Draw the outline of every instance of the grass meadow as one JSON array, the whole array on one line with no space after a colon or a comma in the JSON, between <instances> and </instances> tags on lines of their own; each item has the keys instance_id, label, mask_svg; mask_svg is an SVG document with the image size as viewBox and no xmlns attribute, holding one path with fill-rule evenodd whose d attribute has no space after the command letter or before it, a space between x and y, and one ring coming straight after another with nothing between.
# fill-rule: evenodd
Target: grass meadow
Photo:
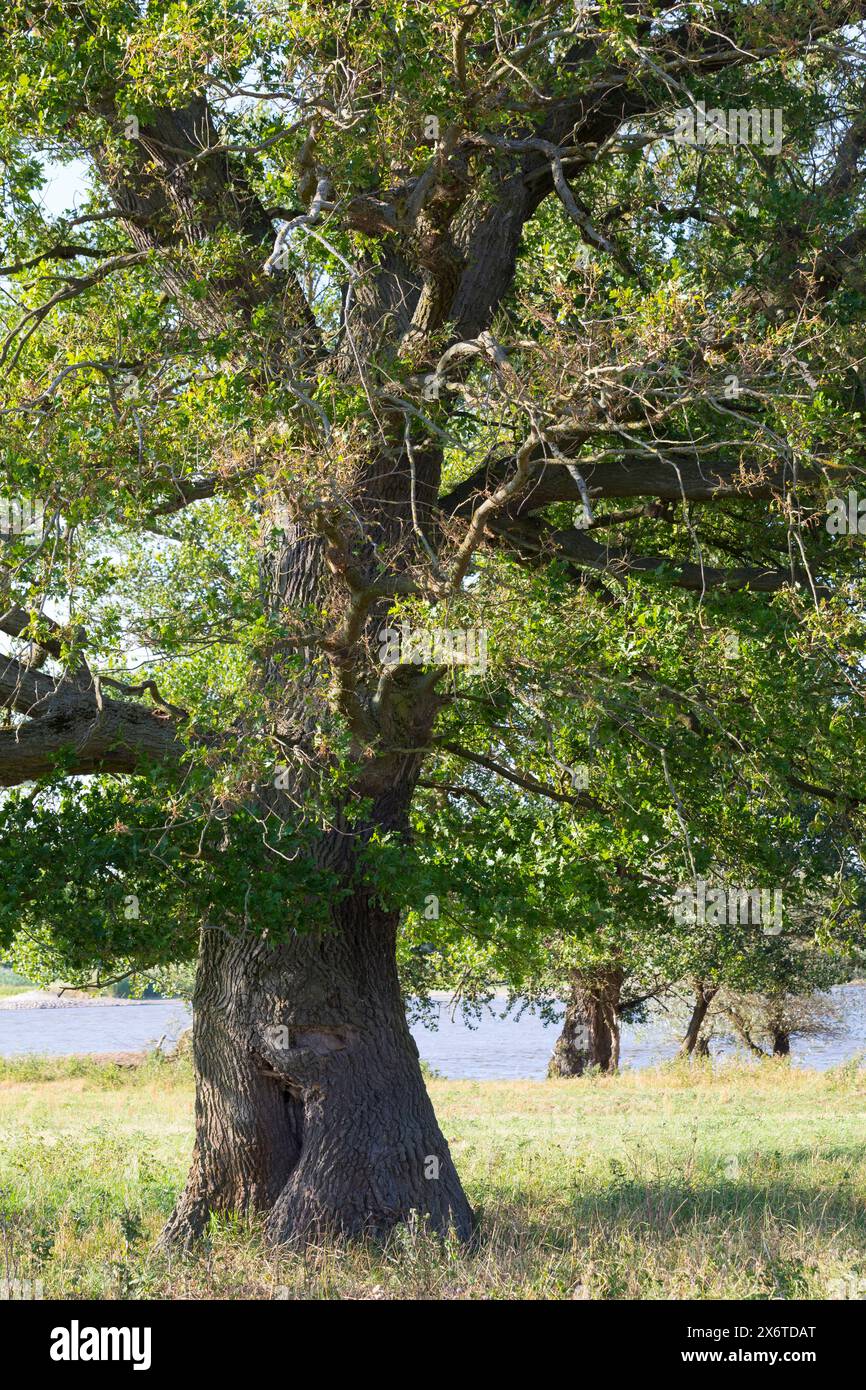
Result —
<instances>
[{"instance_id":1,"label":"grass meadow","mask_svg":"<svg viewBox=\"0 0 866 1390\"><path fill-rule=\"evenodd\" d=\"M477 1245L469 1251L430 1238L421 1228L404 1227L385 1245L329 1245L299 1253L268 1250L254 1221L215 1220L206 1240L191 1254L158 1255L153 1245L184 1177L191 1148L193 1091L189 1060L155 1055L134 1066L93 1059L23 1059L0 1062L0 1278L45 1298L664 1299L776 1299L840 1297L839 1288L866 1287L866 1073L856 1061L826 1073L798 1069L785 1062L673 1065L620 1075L560 1081L428 1081L438 1115L480 1220Z\"/></svg>"}]
</instances>

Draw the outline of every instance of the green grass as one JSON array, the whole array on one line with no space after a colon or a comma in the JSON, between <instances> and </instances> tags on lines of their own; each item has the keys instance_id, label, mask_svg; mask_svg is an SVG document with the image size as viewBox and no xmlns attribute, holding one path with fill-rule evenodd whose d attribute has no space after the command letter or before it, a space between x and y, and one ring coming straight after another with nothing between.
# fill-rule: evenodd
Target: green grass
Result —
<instances>
[{"instance_id":1,"label":"green grass","mask_svg":"<svg viewBox=\"0 0 866 1390\"><path fill-rule=\"evenodd\" d=\"M331 1245L298 1255L266 1250L254 1223L222 1220L192 1255L156 1256L151 1247L185 1174L191 1144L192 1092L188 1063L151 1058L138 1069L78 1059L0 1062L0 1263L9 1279L40 1281L44 1297L155 1298L394 1297L473 1298L828 1298L836 1281L866 1278L866 1072L853 1064L821 1074L778 1063L663 1068L613 1077L550 1082L428 1082L442 1125L480 1220L479 1248L467 1254L404 1227L385 1248Z\"/></svg>"}]
</instances>

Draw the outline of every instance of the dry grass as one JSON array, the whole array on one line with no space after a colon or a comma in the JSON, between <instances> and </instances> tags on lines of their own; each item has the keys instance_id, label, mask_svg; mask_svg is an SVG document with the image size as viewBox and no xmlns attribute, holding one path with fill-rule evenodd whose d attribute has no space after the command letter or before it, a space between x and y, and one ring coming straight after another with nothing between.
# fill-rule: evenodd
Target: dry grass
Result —
<instances>
[{"instance_id":1,"label":"dry grass","mask_svg":"<svg viewBox=\"0 0 866 1390\"><path fill-rule=\"evenodd\" d=\"M481 1223L478 1247L470 1253L435 1241L416 1228L399 1230L386 1248L332 1245L300 1255L265 1250L255 1226L245 1221L216 1222L205 1245L191 1256L157 1257L151 1247L185 1173L192 1136L192 1087L187 1065L153 1058L136 1068L86 1060L13 1062L0 1065L0 1257L7 1279L41 1281L44 1297L169 1298L827 1298L838 1281L866 1277L866 1073L854 1064L822 1074L781 1063L662 1068L616 1077L552 1082L429 1082L434 1103Z\"/></svg>"}]
</instances>

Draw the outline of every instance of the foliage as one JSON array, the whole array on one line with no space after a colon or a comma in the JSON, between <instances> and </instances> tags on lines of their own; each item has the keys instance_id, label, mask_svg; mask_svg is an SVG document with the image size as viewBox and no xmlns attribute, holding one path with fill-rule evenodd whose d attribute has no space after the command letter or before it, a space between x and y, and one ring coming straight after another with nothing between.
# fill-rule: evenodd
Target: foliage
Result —
<instances>
[{"instance_id":1,"label":"foliage","mask_svg":"<svg viewBox=\"0 0 866 1390\"><path fill-rule=\"evenodd\" d=\"M859 950L863 915L863 541L825 526L828 505L860 478L865 437L862 133L864 74L858 7L810 3L683 7L682 22L653 5L410 4L403 0L9 1L0 56L0 231L4 248L3 491L43 498L50 523L42 543L4 538L0 588L12 658L58 682L60 704L90 673L91 731L104 696L137 728L147 711L177 732L170 757L92 776L77 735L50 749L37 776L8 772L0 822L0 943L33 978L105 976L190 960L203 928L286 936L324 921L338 896L357 885L406 916L402 969L412 991L448 980L476 999L496 980L541 999L571 965L616 954L633 962L637 994L658 980L716 973L741 989L786 979L810 941L840 961ZM668 906L677 886L704 881L779 889L787 906L785 939L674 929ZM376 641L382 623L485 631L488 668L383 672ZM672 127L684 100L711 108L784 111L784 151L678 144ZM427 764L405 825L380 824L364 778L380 764L393 768L418 747ZM479 266L475 234L519 180L527 192L514 249ZM287 600L280 588L302 536L315 536L329 560L332 588ZM448 284L457 258L467 275L503 285L466 328ZM76 205L55 213L40 202L51 166L84 161ZM2 759L50 722L13 689ZM398 301L371 324L364 305L391 275L430 312L419 327ZM396 539L369 481L396 457L403 468ZM358 843L351 884L319 863L330 834ZM274 804L274 775L287 760L302 770L303 793ZM278 227L294 225L279 274L264 273ZM302 226L323 179L331 190L323 220ZM415 741L412 714L429 697L437 716ZM528 438L538 455L521 483L517 461ZM507 479L515 489L472 525Z\"/></svg>"}]
</instances>

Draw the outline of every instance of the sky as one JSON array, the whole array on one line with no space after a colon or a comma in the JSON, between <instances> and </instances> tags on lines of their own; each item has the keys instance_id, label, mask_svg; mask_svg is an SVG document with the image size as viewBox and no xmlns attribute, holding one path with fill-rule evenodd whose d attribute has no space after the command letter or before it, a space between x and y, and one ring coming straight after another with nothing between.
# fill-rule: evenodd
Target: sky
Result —
<instances>
[{"instance_id":1,"label":"sky","mask_svg":"<svg viewBox=\"0 0 866 1390\"><path fill-rule=\"evenodd\" d=\"M88 171L87 161L76 159L64 164L53 161L45 161L46 184L42 191L39 199L48 216L54 218L81 203L86 195L86 182Z\"/></svg>"}]
</instances>

